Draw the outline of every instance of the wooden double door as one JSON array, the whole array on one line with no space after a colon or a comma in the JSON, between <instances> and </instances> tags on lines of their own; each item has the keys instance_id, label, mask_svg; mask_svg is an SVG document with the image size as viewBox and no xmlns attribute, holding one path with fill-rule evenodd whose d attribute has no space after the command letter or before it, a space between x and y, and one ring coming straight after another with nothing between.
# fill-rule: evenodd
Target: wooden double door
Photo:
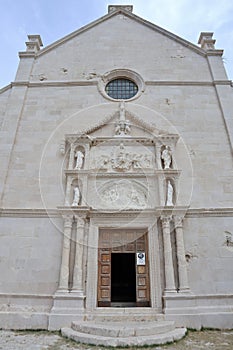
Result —
<instances>
[{"instance_id":1,"label":"wooden double door","mask_svg":"<svg viewBox=\"0 0 233 350\"><path fill-rule=\"evenodd\" d=\"M150 306L149 273L148 248L147 243L147 233L140 231L127 230L121 231L114 230L109 232L104 230L100 232L99 238L98 259L98 306L104 307L115 306L121 307L134 306Z\"/></svg>"}]
</instances>

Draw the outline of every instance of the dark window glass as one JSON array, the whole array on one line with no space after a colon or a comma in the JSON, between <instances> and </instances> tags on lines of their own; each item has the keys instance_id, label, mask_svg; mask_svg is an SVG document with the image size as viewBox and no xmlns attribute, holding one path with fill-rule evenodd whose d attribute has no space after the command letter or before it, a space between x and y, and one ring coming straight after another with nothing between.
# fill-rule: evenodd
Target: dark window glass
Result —
<instances>
[{"instance_id":1,"label":"dark window glass","mask_svg":"<svg viewBox=\"0 0 233 350\"><path fill-rule=\"evenodd\" d=\"M115 79L109 82L106 87L106 91L107 95L115 99L129 99L136 95L138 91L138 87L137 86L133 81L126 79L120 78L122 79Z\"/></svg>"}]
</instances>

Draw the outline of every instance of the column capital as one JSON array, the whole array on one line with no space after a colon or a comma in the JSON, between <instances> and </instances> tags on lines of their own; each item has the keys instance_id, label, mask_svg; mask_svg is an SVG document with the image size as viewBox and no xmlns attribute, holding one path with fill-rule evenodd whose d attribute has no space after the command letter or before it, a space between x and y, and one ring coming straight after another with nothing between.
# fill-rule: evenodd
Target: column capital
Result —
<instances>
[{"instance_id":1,"label":"column capital","mask_svg":"<svg viewBox=\"0 0 233 350\"><path fill-rule=\"evenodd\" d=\"M64 220L64 228L71 228L72 226L73 220L73 216L69 215L62 215L62 216Z\"/></svg>"},{"instance_id":2,"label":"column capital","mask_svg":"<svg viewBox=\"0 0 233 350\"><path fill-rule=\"evenodd\" d=\"M183 216L174 216L173 219L175 227L176 228L182 228L183 226Z\"/></svg>"},{"instance_id":3,"label":"column capital","mask_svg":"<svg viewBox=\"0 0 233 350\"><path fill-rule=\"evenodd\" d=\"M161 223L162 221L162 226L165 227L171 226L170 225L170 223L172 219L172 216L168 215L163 215L160 217Z\"/></svg>"},{"instance_id":4,"label":"column capital","mask_svg":"<svg viewBox=\"0 0 233 350\"><path fill-rule=\"evenodd\" d=\"M77 215L75 215L75 220L77 224L77 228L80 227L84 227L85 225L86 219L85 221L86 217L85 216Z\"/></svg>"}]
</instances>

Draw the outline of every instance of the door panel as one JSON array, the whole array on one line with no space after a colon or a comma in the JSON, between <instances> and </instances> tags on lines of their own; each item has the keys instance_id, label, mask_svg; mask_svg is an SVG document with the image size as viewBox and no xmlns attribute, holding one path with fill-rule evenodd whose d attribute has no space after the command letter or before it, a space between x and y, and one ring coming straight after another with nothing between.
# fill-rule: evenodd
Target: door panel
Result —
<instances>
[{"instance_id":1,"label":"door panel","mask_svg":"<svg viewBox=\"0 0 233 350\"><path fill-rule=\"evenodd\" d=\"M98 306L110 306L111 298L111 250L108 248L99 248L98 267L98 298Z\"/></svg>"},{"instance_id":2,"label":"door panel","mask_svg":"<svg viewBox=\"0 0 233 350\"><path fill-rule=\"evenodd\" d=\"M128 301L136 301L135 306L150 306L150 300L149 265L148 257L147 235L136 231L128 230L128 232L117 231L111 232L100 232L99 241L98 264L98 306L111 306L111 302L116 300L117 298L122 299L128 299ZM123 279L127 279L126 274L128 273L123 269L129 266L130 262L127 263L127 255L132 256L132 253L135 266L134 270L130 268L131 273L133 272L134 276L130 283L132 284L128 289L129 296L123 296L124 292L120 291L125 283ZM136 253L140 252L144 252L146 257L145 261L145 265L137 265ZM120 273L117 273L117 267L112 266L112 272L111 270L112 256L115 260L113 264L118 264ZM115 283L114 285L115 291L111 292L111 283ZM115 272L115 277L111 275ZM113 277L116 281L111 281ZM128 275L128 281L131 278ZM133 288L137 289L134 291L131 289ZM135 282L134 287L131 287ZM115 255L118 254L119 258ZM121 266L122 264L127 266Z\"/></svg>"}]
</instances>

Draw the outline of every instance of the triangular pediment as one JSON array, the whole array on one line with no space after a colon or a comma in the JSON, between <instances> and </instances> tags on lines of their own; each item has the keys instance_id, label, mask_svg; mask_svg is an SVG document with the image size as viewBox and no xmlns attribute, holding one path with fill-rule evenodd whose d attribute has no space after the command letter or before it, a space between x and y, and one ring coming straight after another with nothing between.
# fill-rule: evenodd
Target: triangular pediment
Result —
<instances>
[{"instance_id":1,"label":"triangular pediment","mask_svg":"<svg viewBox=\"0 0 233 350\"><path fill-rule=\"evenodd\" d=\"M109 20L117 15L122 14L132 20L142 25L147 27L156 32L170 39L179 43L183 46L187 47L190 49L203 56L205 56L206 52L198 46L160 27L128 11L122 7L117 7L116 10L109 13L90 23L86 25L64 37L47 46L43 49L38 52L36 56L40 56L56 48L61 45L62 45L76 37L100 24Z\"/></svg>"},{"instance_id":2,"label":"triangular pediment","mask_svg":"<svg viewBox=\"0 0 233 350\"><path fill-rule=\"evenodd\" d=\"M80 132L81 135L87 135L91 138L105 137L110 138L129 137L150 138L169 135L168 131L157 128L155 124L152 124L145 121L136 114L131 112L124 108L124 118L127 125L128 123L128 131L123 129L122 133L119 129L121 114L120 109L107 116L98 123L90 126Z\"/></svg>"}]
</instances>

